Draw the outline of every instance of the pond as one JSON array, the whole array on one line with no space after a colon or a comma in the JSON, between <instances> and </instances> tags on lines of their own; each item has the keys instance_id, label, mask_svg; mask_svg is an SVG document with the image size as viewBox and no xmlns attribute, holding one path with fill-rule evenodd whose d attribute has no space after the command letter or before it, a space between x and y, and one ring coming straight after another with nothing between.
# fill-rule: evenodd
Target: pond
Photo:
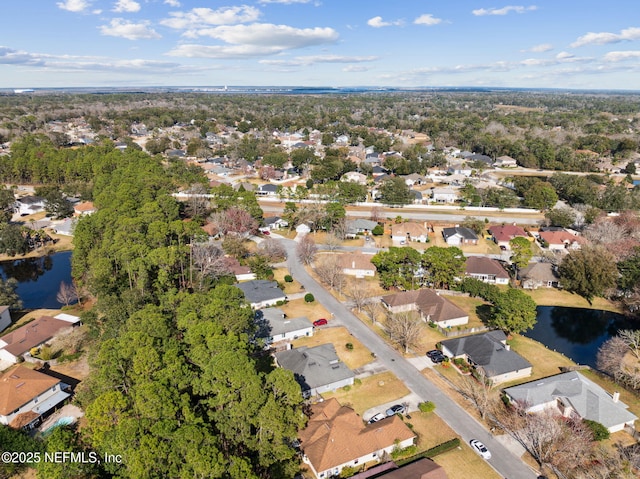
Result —
<instances>
[{"instance_id":1,"label":"pond","mask_svg":"<svg viewBox=\"0 0 640 479\"><path fill-rule=\"evenodd\" d=\"M616 335L619 329L640 329L640 323L634 321L623 315L607 311L553 306L538 306L537 311L537 323L533 329L524 333L525 336L538 341L553 350L560 352L577 363L596 367L596 355L600 346L611 337Z\"/></svg>"},{"instance_id":2,"label":"pond","mask_svg":"<svg viewBox=\"0 0 640 479\"><path fill-rule=\"evenodd\" d=\"M65 251L41 257L0 262L0 274L3 279L15 278L18 282L17 292L23 302L23 308L28 309L35 309L44 308L57 309L64 305L56 300L61 282L71 283L71 251Z\"/></svg>"}]
</instances>

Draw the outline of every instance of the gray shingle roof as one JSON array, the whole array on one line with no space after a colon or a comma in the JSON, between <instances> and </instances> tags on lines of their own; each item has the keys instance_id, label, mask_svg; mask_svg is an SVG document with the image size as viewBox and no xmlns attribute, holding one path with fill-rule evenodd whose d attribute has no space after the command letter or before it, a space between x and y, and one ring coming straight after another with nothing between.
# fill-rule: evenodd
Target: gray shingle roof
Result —
<instances>
[{"instance_id":1,"label":"gray shingle roof","mask_svg":"<svg viewBox=\"0 0 640 479\"><path fill-rule=\"evenodd\" d=\"M289 318L285 318L285 313L279 308L266 308L261 311L262 317L267 322L268 334L269 336L273 337L284 334L303 330L312 327L312 323L307 317Z\"/></svg>"},{"instance_id":2,"label":"gray shingle roof","mask_svg":"<svg viewBox=\"0 0 640 479\"><path fill-rule=\"evenodd\" d=\"M506 340L506 335L500 330L482 334L469 336L442 341L442 345L454 354L455 357L465 354L474 364L483 368L488 378L514 371L522 370L532 366L529 362L516 353L506 348L502 341Z\"/></svg>"},{"instance_id":3,"label":"gray shingle roof","mask_svg":"<svg viewBox=\"0 0 640 479\"><path fill-rule=\"evenodd\" d=\"M443 236L445 240L452 236L454 236L457 234L461 236L462 238L470 240L477 240L478 238L474 231L466 227L449 227L447 228L443 228Z\"/></svg>"},{"instance_id":4,"label":"gray shingle roof","mask_svg":"<svg viewBox=\"0 0 640 479\"><path fill-rule=\"evenodd\" d=\"M252 280L250 281L235 284L235 286L243 291L246 300L251 304L258 303L265 301L276 300L285 298L284 292L278 287L278 283L275 281L261 280Z\"/></svg>"},{"instance_id":5,"label":"gray shingle roof","mask_svg":"<svg viewBox=\"0 0 640 479\"><path fill-rule=\"evenodd\" d=\"M578 372L571 371L505 389L505 393L515 400L521 402L529 407L539 406L557 399L570 406L583 418L599 422L608 428L637 419L635 415L628 411L626 405L620 401L614 402L611 395L595 383Z\"/></svg>"},{"instance_id":6,"label":"gray shingle roof","mask_svg":"<svg viewBox=\"0 0 640 479\"><path fill-rule=\"evenodd\" d=\"M331 384L346 379L355 377L354 373L343 363L339 360L333 344L324 344L312 348L302 347L295 349L279 352L275 354L278 364L282 367L292 371L300 384L303 390L308 390Z\"/></svg>"}]
</instances>

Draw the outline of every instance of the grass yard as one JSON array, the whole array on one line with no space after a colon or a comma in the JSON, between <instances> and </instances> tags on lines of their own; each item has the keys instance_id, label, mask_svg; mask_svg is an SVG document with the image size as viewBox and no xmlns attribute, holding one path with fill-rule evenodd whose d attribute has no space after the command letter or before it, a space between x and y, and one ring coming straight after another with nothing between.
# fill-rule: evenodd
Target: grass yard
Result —
<instances>
[{"instance_id":1,"label":"grass yard","mask_svg":"<svg viewBox=\"0 0 640 479\"><path fill-rule=\"evenodd\" d=\"M326 318L331 325L331 318L329 313L317 300L311 303L306 303L303 298L290 301L280 307L288 317L293 318L305 316L313 322L317 319L322 318Z\"/></svg>"},{"instance_id":2,"label":"grass yard","mask_svg":"<svg viewBox=\"0 0 640 479\"><path fill-rule=\"evenodd\" d=\"M355 369L363 366L369 363L373 360L371 352L349 333L347 329L343 327L322 327L316 329L313 336L300 338L292 342L293 346L296 348L303 346L312 347L323 344L332 343L335 347L339 358L351 369ZM350 342L353 346L352 350L347 349L346 344Z\"/></svg>"},{"instance_id":3,"label":"grass yard","mask_svg":"<svg viewBox=\"0 0 640 479\"><path fill-rule=\"evenodd\" d=\"M461 448L438 455L432 460L444 468L449 479L502 479L502 477L483 460L479 455L472 451L468 444L461 444Z\"/></svg>"},{"instance_id":4,"label":"grass yard","mask_svg":"<svg viewBox=\"0 0 640 479\"><path fill-rule=\"evenodd\" d=\"M562 354L549 349L541 343L526 337L519 335L513 335L513 339L507 340L513 351L519 354L529 361L533 366L532 370L534 372L530 378L516 381L512 383L505 383L500 387L506 387L517 384L560 373L560 367L573 366L577 364Z\"/></svg>"},{"instance_id":5,"label":"grass yard","mask_svg":"<svg viewBox=\"0 0 640 479\"><path fill-rule=\"evenodd\" d=\"M500 254L501 252L498 246L495 242L485 239L480 235L477 245L464 245L460 248L463 252L470 253L493 254ZM442 235L443 226L434 226L434 233L429 235L431 241L429 244L432 246L449 247ZM454 225L450 225L446 227L453 226Z\"/></svg>"},{"instance_id":6,"label":"grass yard","mask_svg":"<svg viewBox=\"0 0 640 479\"><path fill-rule=\"evenodd\" d=\"M335 392L323 394L324 399L335 397L342 405L347 405L351 407L360 415L369 409L385 403L400 399L410 393L403 382L396 377L390 372L386 372L362 379L347 390L344 388L340 389Z\"/></svg>"},{"instance_id":7,"label":"grass yard","mask_svg":"<svg viewBox=\"0 0 640 479\"><path fill-rule=\"evenodd\" d=\"M285 276L290 274L287 268L275 268L273 270L274 278L280 285L284 287L285 294L289 294L298 293L304 291L298 281L294 279L293 282L287 283L284 279Z\"/></svg>"},{"instance_id":8,"label":"grass yard","mask_svg":"<svg viewBox=\"0 0 640 479\"><path fill-rule=\"evenodd\" d=\"M483 306L488 307L489 303L479 298L474 298L466 296L445 295L443 294L442 296L469 314L469 323L460 327L465 328L472 328L485 326L484 322L481 319L478 314L478 308Z\"/></svg>"},{"instance_id":9,"label":"grass yard","mask_svg":"<svg viewBox=\"0 0 640 479\"><path fill-rule=\"evenodd\" d=\"M560 290L553 288L540 288L536 290L522 290L535 300L537 305L546 306L558 306L593 309L599 309L616 312L622 312L621 307L617 304L603 298L594 298L592 304L588 304L587 300L576 294L564 290Z\"/></svg>"}]
</instances>

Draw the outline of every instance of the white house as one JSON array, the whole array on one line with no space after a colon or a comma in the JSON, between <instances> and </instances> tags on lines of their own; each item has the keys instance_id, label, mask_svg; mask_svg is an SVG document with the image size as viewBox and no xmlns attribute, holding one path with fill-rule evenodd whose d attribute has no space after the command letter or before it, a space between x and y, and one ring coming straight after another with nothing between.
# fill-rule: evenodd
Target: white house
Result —
<instances>
[{"instance_id":1,"label":"white house","mask_svg":"<svg viewBox=\"0 0 640 479\"><path fill-rule=\"evenodd\" d=\"M277 281L259 280L254 280L256 279L235 284L236 287L243 291L245 298L254 310L276 305L278 302L286 300L286 295L278 286Z\"/></svg>"},{"instance_id":2,"label":"white house","mask_svg":"<svg viewBox=\"0 0 640 479\"><path fill-rule=\"evenodd\" d=\"M39 423L41 415L45 414L70 396L65 390L70 387L58 379L20 365L4 372L0 378L0 424L8 425L17 429L22 428L30 429Z\"/></svg>"},{"instance_id":3,"label":"white house","mask_svg":"<svg viewBox=\"0 0 640 479\"><path fill-rule=\"evenodd\" d=\"M355 171L351 171L346 173L341 177L341 181L346 182L350 182L357 183L361 185L367 185L367 176L361 173Z\"/></svg>"},{"instance_id":4,"label":"white house","mask_svg":"<svg viewBox=\"0 0 640 479\"><path fill-rule=\"evenodd\" d=\"M493 165L495 167L509 168L513 168L517 167L517 161L513 158L509 156L505 155L497 158Z\"/></svg>"},{"instance_id":5,"label":"white house","mask_svg":"<svg viewBox=\"0 0 640 479\"><path fill-rule=\"evenodd\" d=\"M428 231L427 227L415 222L406 222L404 223L392 225L392 230L391 234L393 243L398 242L400 243L410 241L423 242L428 242Z\"/></svg>"},{"instance_id":6,"label":"white house","mask_svg":"<svg viewBox=\"0 0 640 479\"><path fill-rule=\"evenodd\" d=\"M265 338L269 344L285 341L292 341L301 337L313 336L313 326L311 322L307 317L287 318L284 312L279 308L266 308L256 312L256 320L262 322L260 327L264 326L264 335L260 335Z\"/></svg>"},{"instance_id":7,"label":"white house","mask_svg":"<svg viewBox=\"0 0 640 479\"><path fill-rule=\"evenodd\" d=\"M459 196L457 191L451 188L433 188L431 198L433 202L441 204L449 204L454 203L458 200Z\"/></svg>"},{"instance_id":8,"label":"white house","mask_svg":"<svg viewBox=\"0 0 640 479\"><path fill-rule=\"evenodd\" d=\"M552 410L565 417L572 417L591 420L604 425L611 433L623 430L627 426L633 427L635 421L638 417L627 410L628 406L619 400L619 393L610 394L595 383L578 372L571 371L503 389L510 401L522 405L528 413L534 413L546 410Z\"/></svg>"},{"instance_id":9,"label":"white house","mask_svg":"<svg viewBox=\"0 0 640 479\"><path fill-rule=\"evenodd\" d=\"M41 197L35 196L26 196L16 200L15 205L15 211L21 215L28 215L45 211L45 199Z\"/></svg>"},{"instance_id":10,"label":"white house","mask_svg":"<svg viewBox=\"0 0 640 479\"><path fill-rule=\"evenodd\" d=\"M351 253L345 253L338 256L338 265L342 268L343 274L353 276L357 278L371 277L375 276L377 269L375 265L371 262L371 255L366 255L359 252L355 252Z\"/></svg>"}]
</instances>

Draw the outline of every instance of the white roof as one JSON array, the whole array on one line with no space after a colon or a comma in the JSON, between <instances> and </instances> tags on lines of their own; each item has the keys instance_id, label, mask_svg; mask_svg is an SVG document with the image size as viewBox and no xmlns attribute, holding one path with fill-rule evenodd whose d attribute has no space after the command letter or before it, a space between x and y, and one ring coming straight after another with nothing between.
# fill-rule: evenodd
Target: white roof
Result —
<instances>
[{"instance_id":1,"label":"white roof","mask_svg":"<svg viewBox=\"0 0 640 479\"><path fill-rule=\"evenodd\" d=\"M74 324L80 322L80 318L79 317L64 313L57 314L59 315L54 316L54 318Z\"/></svg>"}]
</instances>

